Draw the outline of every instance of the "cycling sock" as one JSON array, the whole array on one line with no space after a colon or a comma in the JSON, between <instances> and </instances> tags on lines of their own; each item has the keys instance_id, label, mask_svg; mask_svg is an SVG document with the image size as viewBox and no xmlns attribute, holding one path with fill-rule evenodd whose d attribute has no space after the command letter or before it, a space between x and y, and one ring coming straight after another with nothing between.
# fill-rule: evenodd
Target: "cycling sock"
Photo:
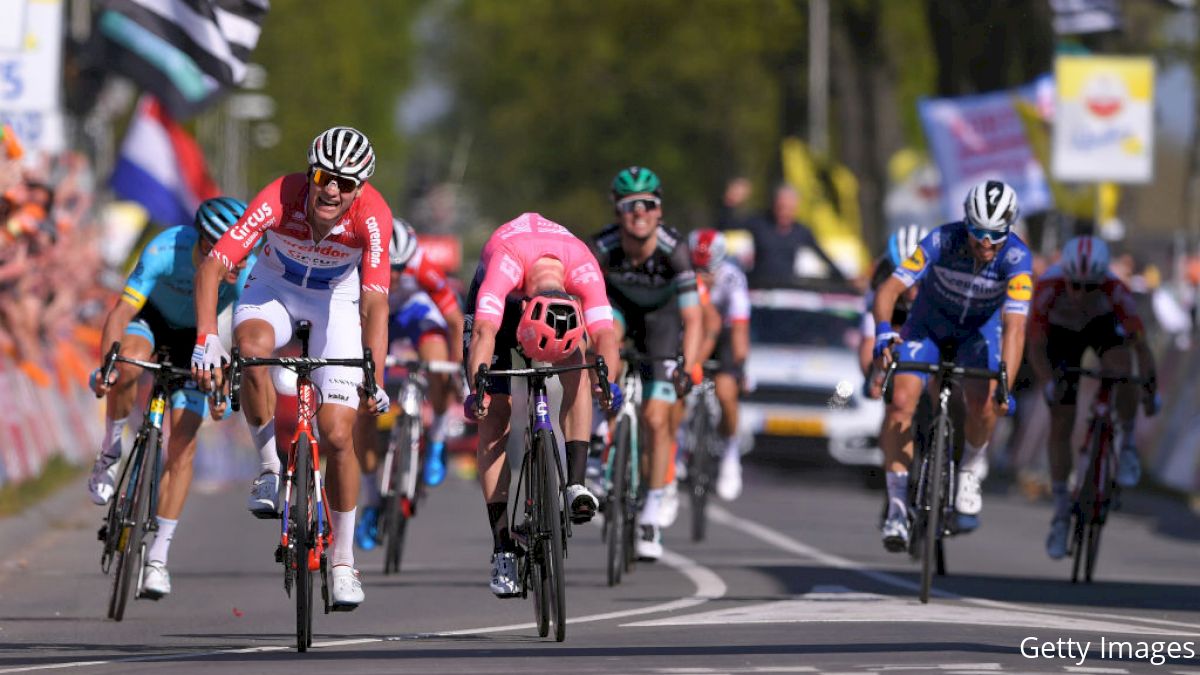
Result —
<instances>
[{"instance_id":1,"label":"cycling sock","mask_svg":"<svg viewBox=\"0 0 1200 675\"><path fill-rule=\"evenodd\" d=\"M281 463L277 453L275 435L274 420L269 420L259 428L248 423L252 440L260 456L260 473L269 472L279 474L281 470Z\"/></svg>"},{"instance_id":2,"label":"cycling sock","mask_svg":"<svg viewBox=\"0 0 1200 675\"><path fill-rule=\"evenodd\" d=\"M908 472L887 471L885 477L888 500L888 517L898 514L902 515L906 514L907 510Z\"/></svg>"},{"instance_id":3,"label":"cycling sock","mask_svg":"<svg viewBox=\"0 0 1200 675\"><path fill-rule=\"evenodd\" d=\"M513 544L508 526L507 511L507 502L492 502L486 504L491 532L493 537L494 551L512 550Z\"/></svg>"},{"instance_id":4,"label":"cycling sock","mask_svg":"<svg viewBox=\"0 0 1200 675\"><path fill-rule=\"evenodd\" d=\"M985 479L988 473L988 462L986 453L989 443L985 442L980 446L976 447L969 442L964 442L964 451L960 470L970 472L981 482Z\"/></svg>"},{"instance_id":5,"label":"cycling sock","mask_svg":"<svg viewBox=\"0 0 1200 675\"><path fill-rule=\"evenodd\" d=\"M726 438L723 458L727 461L732 461L735 459L740 459L740 445L736 435Z\"/></svg>"},{"instance_id":6,"label":"cycling sock","mask_svg":"<svg viewBox=\"0 0 1200 675\"><path fill-rule=\"evenodd\" d=\"M1134 435L1136 424L1136 416L1127 420L1121 420L1120 425L1122 436L1122 442L1121 447L1122 451L1132 450L1135 449L1135 440Z\"/></svg>"},{"instance_id":7,"label":"cycling sock","mask_svg":"<svg viewBox=\"0 0 1200 675\"><path fill-rule=\"evenodd\" d=\"M360 496L359 503L366 508L370 508L377 507L381 500L381 494L377 475L377 471L363 472L360 484Z\"/></svg>"},{"instance_id":8,"label":"cycling sock","mask_svg":"<svg viewBox=\"0 0 1200 675\"><path fill-rule=\"evenodd\" d=\"M334 536L330 566L345 565L353 567L354 563L353 543L354 539L353 534L357 507L345 512L336 511L331 508L330 510Z\"/></svg>"},{"instance_id":9,"label":"cycling sock","mask_svg":"<svg viewBox=\"0 0 1200 675\"><path fill-rule=\"evenodd\" d=\"M448 422L446 413L434 415L428 431L428 440L430 444L439 443L444 443L446 439Z\"/></svg>"},{"instance_id":10,"label":"cycling sock","mask_svg":"<svg viewBox=\"0 0 1200 675\"><path fill-rule=\"evenodd\" d=\"M660 509L660 505L665 493L665 488L657 488L647 490L646 498L639 518L640 524L656 524L660 522L659 513Z\"/></svg>"},{"instance_id":11,"label":"cycling sock","mask_svg":"<svg viewBox=\"0 0 1200 675\"><path fill-rule=\"evenodd\" d=\"M568 485L582 483L585 475L589 445L588 441L567 441L565 445L567 461L567 481Z\"/></svg>"},{"instance_id":12,"label":"cycling sock","mask_svg":"<svg viewBox=\"0 0 1200 675\"><path fill-rule=\"evenodd\" d=\"M104 437L104 444L100 453L110 459L115 460L120 459L123 454L123 435L128 423L128 417L118 419L106 419L106 427Z\"/></svg>"},{"instance_id":13,"label":"cycling sock","mask_svg":"<svg viewBox=\"0 0 1200 675\"><path fill-rule=\"evenodd\" d=\"M147 560L153 562L158 562L165 566L167 563L170 544L175 530L178 523L178 519L170 519L159 516L156 518L158 526L156 537L147 554Z\"/></svg>"},{"instance_id":14,"label":"cycling sock","mask_svg":"<svg viewBox=\"0 0 1200 675\"><path fill-rule=\"evenodd\" d=\"M1059 519L1066 518L1069 514L1071 506L1070 494L1068 490L1066 481L1053 481L1051 485L1051 490L1054 506L1054 518Z\"/></svg>"}]
</instances>

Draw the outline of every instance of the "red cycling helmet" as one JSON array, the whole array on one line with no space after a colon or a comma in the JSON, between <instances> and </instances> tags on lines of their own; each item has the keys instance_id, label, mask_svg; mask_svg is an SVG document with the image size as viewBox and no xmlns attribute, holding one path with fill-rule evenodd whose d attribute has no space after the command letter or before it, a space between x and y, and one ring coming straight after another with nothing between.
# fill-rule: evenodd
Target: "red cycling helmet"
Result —
<instances>
[{"instance_id":1,"label":"red cycling helmet","mask_svg":"<svg viewBox=\"0 0 1200 675\"><path fill-rule=\"evenodd\" d=\"M548 291L531 297L527 303L517 328L517 340L524 354L533 360L556 363L571 355L579 346L585 332L580 318L581 314L577 302L568 294L558 291Z\"/></svg>"}]
</instances>

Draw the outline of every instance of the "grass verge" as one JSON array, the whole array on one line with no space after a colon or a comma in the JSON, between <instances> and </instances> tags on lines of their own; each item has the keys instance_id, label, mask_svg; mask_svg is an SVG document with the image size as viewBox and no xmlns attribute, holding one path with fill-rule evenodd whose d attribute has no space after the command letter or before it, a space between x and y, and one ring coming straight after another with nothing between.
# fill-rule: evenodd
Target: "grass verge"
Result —
<instances>
[{"instance_id":1,"label":"grass verge","mask_svg":"<svg viewBox=\"0 0 1200 675\"><path fill-rule=\"evenodd\" d=\"M15 484L6 484L0 488L0 517L7 517L15 515L53 494L62 486L75 480L86 471L85 467L72 464L59 455L54 455L46 464L38 477Z\"/></svg>"}]
</instances>

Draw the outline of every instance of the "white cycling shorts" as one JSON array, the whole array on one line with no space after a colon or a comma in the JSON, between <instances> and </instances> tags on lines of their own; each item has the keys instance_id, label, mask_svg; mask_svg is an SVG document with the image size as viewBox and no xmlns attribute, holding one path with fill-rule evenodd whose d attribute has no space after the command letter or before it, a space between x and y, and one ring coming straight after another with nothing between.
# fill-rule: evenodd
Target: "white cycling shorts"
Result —
<instances>
[{"instance_id":1,"label":"white cycling shorts","mask_svg":"<svg viewBox=\"0 0 1200 675\"><path fill-rule=\"evenodd\" d=\"M278 350L292 340L295 322L304 318L312 323L309 351L310 356L320 358L362 358L361 323L358 298L337 297L326 290L306 289L283 281L252 275L234 312L234 328L249 320L264 320L274 329L274 348ZM311 377L320 395L318 400L326 404L336 404L357 409L359 402L358 389L362 382L362 369L340 366L331 366L317 369Z\"/></svg>"}]
</instances>

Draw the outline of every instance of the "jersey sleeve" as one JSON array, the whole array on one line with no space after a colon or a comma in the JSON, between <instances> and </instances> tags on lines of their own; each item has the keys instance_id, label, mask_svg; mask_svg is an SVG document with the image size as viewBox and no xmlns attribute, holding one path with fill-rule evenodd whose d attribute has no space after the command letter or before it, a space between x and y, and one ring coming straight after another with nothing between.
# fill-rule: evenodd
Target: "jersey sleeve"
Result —
<instances>
[{"instance_id":1,"label":"jersey sleeve","mask_svg":"<svg viewBox=\"0 0 1200 675\"><path fill-rule=\"evenodd\" d=\"M1041 279L1037 282L1033 295L1033 301L1029 317L1029 323L1027 331L1030 337L1044 337L1047 333L1049 325L1049 316L1055 301L1061 290L1053 279Z\"/></svg>"},{"instance_id":2,"label":"jersey sleeve","mask_svg":"<svg viewBox=\"0 0 1200 675\"><path fill-rule=\"evenodd\" d=\"M903 261L893 272L891 276L903 282L906 288L913 286L923 278L940 257L941 249L942 234L940 228L932 231L923 238L911 256Z\"/></svg>"},{"instance_id":3,"label":"jersey sleeve","mask_svg":"<svg viewBox=\"0 0 1200 675\"><path fill-rule=\"evenodd\" d=\"M608 299L603 276L596 258L588 248L581 245L577 263L569 272L565 286L566 292L580 298L584 315L584 323L589 332L613 327L613 311Z\"/></svg>"},{"instance_id":4,"label":"jersey sleeve","mask_svg":"<svg viewBox=\"0 0 1200 675\"><path fill-rule=\"evenodd\" d=\"M423 250L419 248L405 271L414 275L420 288L426 292L434 301L440 311L444 314L458 307L457 298L451 289L445 276L438 267L431 262L424 254Z\"/></svg>"},{"instance_id":5,"label":"jersey sleeve","mask_svg":"<svg viewBox=\"0 0 1200 675\"><path fill-rule=\"evenodd\" d=\"M358 214L363 244L361 267L361 288L363 292L388 293L390 285L390 263L388 255L392 233L393 216L390 209L380 194L368 185L359 199L364 200L363 210Z\"/></svg>"},{"instance_id":6,"label":"jersey sleeve","mask_svg":"<svg viewBox=\"0 0 1200 675\"><path fill-rule=\"evenodd\" d=\"M999 251L997 255L1005 255L1008 266L1006 296L1003 308L1003 313L1024 316L1029 314L1034 288L1034 283L1032 273L1032 259L1027 248L1022 245L1011 249L1007 253L1003 250Z\"/></svg>"},{"instance_id":7,"label":"jersey sleeve","mask_svg":"<svg viewBox=\"0 0 1200 675\"><path fill-rule=\"evenodd\" d=\"M729 306L727 320L731 323L749 322L751 311L751 306L747 279L739 268L735 273L730 275L730 287Z\"/></svg>"},{"instance_id":8,"label":"jersey sleeve","mask_svg":"<svg viewBox=\"0 0 1200 675\"><path fill-rule=\"evenodd\" d=\"M478 290L474 312L475 323L486 322L491 323L498 328L502 324L506 296L516 288L524 276L524 269L518 257L510 253L505 247L500 247L489 257L484 278Z\"/></svg>"},{"instance_id":9,"label":"jersey sleeve","mask_svg":"<svg viewBox=\"0 0 1200 675\"><path fill-rule=\"evenodd\" d=\"M1118 322L1129 336L1138 335L1144 333L1144 326L1136 307L1136 300L1131 290L1121 280L1113 278L1104 284L1104 289L1112 305L1114 313Z\"/></svg>"},{"instance_id":10,"label":"jersey sleeve","mask_svg":"<svg viewBox=\"0 0 1200 675\"><path fill-rule=\"evenodd\" d=\"M277 179L262 190L249 204L241 219L223 234L211 251L209 256L219 259L228 270L232 270L249 255L265 232L278 224L284 216L282 193L285 176Z\"/></svg>"},{"instance_id":11,"label":"jersey sleeve","mask_svg":"<svg viewBox=\"0 0 1200 675\"><path fill-rule=\"evenodd\" d=\"M697 277L692 266L690 250L685 241L679 240L676 245L670 257L673 274L673 283L675 287L680 308L685 308L699 304Z\"/></svg>"},{"instance_id":12,"label":"jersey sleeve","mask_svg":"<svg viewBox=\"0 0 1200 675\"><path fill-rule=\"evenodd\" d=\"M174 254L174 237L172 232L169 230L158 235L147 244L141 253L134 269L127 281L122 293L121 300L139 310L145 305L159 278L170 273Z\"/></svg>"}]
</instances>

